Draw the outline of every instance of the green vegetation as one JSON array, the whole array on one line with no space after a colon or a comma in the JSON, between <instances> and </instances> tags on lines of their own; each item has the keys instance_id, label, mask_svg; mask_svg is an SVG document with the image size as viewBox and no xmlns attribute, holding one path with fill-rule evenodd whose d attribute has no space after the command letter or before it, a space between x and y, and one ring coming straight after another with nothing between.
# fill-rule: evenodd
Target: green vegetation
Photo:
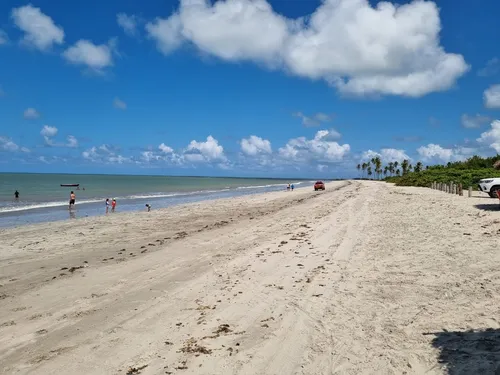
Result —
<instances>
[{"instance_id":1,"label":"green vegetation","mask_svg":"<svg viewBox=\"0 0 500 375\"><path fill-rule=\"evenodd\" d=\"M382 173L385 176L384 180L388 182L394 183L398 186L413 186L426 187L430 186L432 182L454 183L461 184L465 187L472 186L474 189L479 180L483 178L494 177L500 177L500 170L493 167L499 168L500 154L493 157L485 158L474 156L464 161L449 163L446 165L436 165L424 167L422 163L418 161L413 167L407 159L400 162L390 162L387 166L383 167L378 157L372 159L370 162L357 165L357 169L362 173L363 178L371 178L374 170L376 178L380 178Z\"/></svg>"}]
</instances>

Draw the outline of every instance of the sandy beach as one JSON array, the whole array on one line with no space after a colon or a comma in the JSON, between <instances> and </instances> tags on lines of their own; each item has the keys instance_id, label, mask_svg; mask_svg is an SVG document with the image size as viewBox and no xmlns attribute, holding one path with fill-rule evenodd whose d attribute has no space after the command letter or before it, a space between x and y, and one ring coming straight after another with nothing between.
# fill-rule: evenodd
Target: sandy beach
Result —
<instances>
[{"instance_id":1,"label":"sandy beach","mask_svg":"<svg viewBox=\"0 0 500 375\"><path fill-rule=\"evenodd\" d=\"M0 374L418 374L493 374L500 371L500 208L496 199L459 197L424 188L400 188L381 182L342 181L329 183L325 192L300 189L190 204L151 212L126 213L0 230Z\"/></svg>"}]
</instances>

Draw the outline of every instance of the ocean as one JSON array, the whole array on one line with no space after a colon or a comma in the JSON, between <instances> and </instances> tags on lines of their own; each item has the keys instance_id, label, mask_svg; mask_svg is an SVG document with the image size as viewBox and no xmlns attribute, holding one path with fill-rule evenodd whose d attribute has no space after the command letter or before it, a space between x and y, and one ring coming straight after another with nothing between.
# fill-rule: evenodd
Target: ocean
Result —
<instances>
[{"instance_id":1,"label":"ocean","mask_svg":"<svg viewBox=\"0 0 500 375\"><path fill-rule=\"evenodd\" d=\"M117 200L117 212L144 210L146 203L151 204L153 209L205 200L238 196L286 189L287 183L292 183L297 187L311 186L315 181L299 180L240 178L192 177L157 176L101 175L0 173L0 227L10 227L34 223L101 215L105 213L105 198ZM76 195L76 205L74 209L68 210L69 195L72 190ZM60 184L79 184L79 188L73 187L61 187ZM16 190L20 193L19 199L15 199L14 194Z\"/></svg>"}]
</instances>

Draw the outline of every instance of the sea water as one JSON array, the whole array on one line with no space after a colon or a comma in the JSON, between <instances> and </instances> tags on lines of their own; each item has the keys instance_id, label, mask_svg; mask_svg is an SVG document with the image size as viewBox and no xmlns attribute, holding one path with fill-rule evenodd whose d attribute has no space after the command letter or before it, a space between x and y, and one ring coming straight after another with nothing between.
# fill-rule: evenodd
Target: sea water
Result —
<instances>
[{"instance_id":1,"label":"sea water","mask_svg":"<svg viewBox=\"0 0 500 375\"><path fill-rule=\"evenodd\" d=\"M204 200L239 196L264 192L284 190L289 182L298 187L311 186L315 181L299 180L241 178L152 176L107 175L43 174L28 174L0 173L0 227L11 227L25 224L99 215L105 213L105 199L117 199L117 212L144 210L147 202L155 209ZM72 190L76 195L76 207L68 211L69 195ZM61 187L60 184L79 184L79 190L75 187ZM18 200L13 197L16 190L21 194Z\"/></svg>"}]
</instances>

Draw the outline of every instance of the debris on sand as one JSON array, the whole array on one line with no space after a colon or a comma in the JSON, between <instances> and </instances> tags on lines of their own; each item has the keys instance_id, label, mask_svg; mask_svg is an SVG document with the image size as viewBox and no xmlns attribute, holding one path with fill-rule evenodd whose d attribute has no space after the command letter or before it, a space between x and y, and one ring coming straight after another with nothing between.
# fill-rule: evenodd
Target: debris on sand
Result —
<instances>
[{"instance_id":1,"label":"debris on sand","mask_svg":"<svg viewBox=\"0 0 500 375\"><path fill-rule=\"evenodd\" d=\"M180 352L187 353L207 354L211 354L212 350L198 344L195 338L190 338L180 350Z\"/></svg>"},{"instance_id":2,"label":"debris on sand","mask_svg":"<svg viewBox=\"0 0 500 375\"><path fill-rule=\"evenodd\" d=\"M142 372L140 371L149 366L147 364L139 367L129 367L127 370L126 375L140 374Z\"/></svg>"},{"instance_id":3,"label":"debris on sand","mask_svg":"<svg viewBox=\"0 0 500 375\"><path fill-rule=\"evenodd\" d=\"M220 333L227 334L232 332L232 330L228 327L231 327L227 324L223 324L219 326L216 331L212 332L216 334L222 334Z\"/></svg>"},{"instance_id":4,"label":"debris on sand","mask_svg":"<svg viewBox=\"0 0 500 375\"><path fill-rule=\"evenodd\" d=\"M75 270L84 268L84 266L80 266L76 267L72 267L68 269L70 270L67 270L72 273L75 271ZM113 259L112 257L111 259Z\"/></svg>"}]
</instances>

